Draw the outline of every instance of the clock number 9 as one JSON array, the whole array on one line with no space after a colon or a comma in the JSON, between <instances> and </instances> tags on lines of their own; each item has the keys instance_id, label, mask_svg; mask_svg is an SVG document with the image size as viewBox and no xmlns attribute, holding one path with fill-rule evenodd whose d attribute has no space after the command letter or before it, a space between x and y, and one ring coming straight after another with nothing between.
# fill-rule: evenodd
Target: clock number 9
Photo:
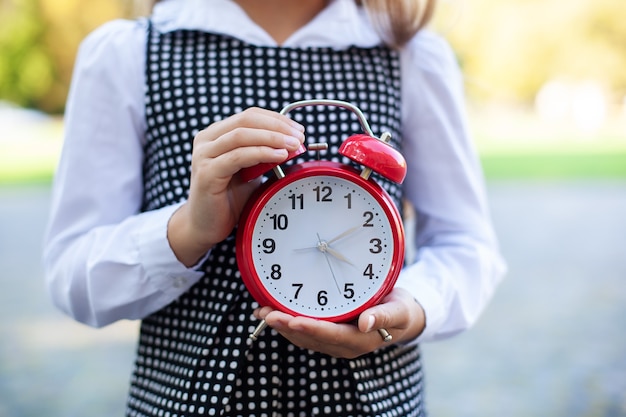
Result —
<instances>
[{"instance_id":1,"label":"clock number 9","mask_svg":"<svg viewBox=\"0 0 626 417\"><path fill-rule=\"evenodd\" d=\"M264 247L263 252L267 254L273 254L276 248L276 244L274 240L270 238L267 239L263 240L263 245L262 243L263 249Z\"/></svg>"}]
</instances>

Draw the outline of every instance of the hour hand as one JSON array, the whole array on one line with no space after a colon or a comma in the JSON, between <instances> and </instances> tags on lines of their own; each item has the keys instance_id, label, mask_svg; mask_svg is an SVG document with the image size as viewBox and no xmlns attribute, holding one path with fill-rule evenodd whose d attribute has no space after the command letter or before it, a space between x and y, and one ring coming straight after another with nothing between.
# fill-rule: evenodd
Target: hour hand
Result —
<instances>
[{"instance_id":1,"label":"hour hand","mask_svg":"<svg viewBox=\"0 0 626 417\"><path fill-rule=\"evenodd\" d=\"M294 249L294 251L304 251L312 249L316 249L325 254L331 255L335 258L352 266L356 266L352 262L341 253L335 249L329 247L330 241L324 241L320 239L318 234L318 243L314 246L299 248ZM334 239L335 241L351 233L353 233L355 228L353 228L339 236Z\"/></svg>"},{"instance_id":2,"label":"hour hand","mask_svg":"<svg viewBox=\"0 0 626 417\"><path fill-rule=\"evenodd\" d=\"M348 264L352 266L356 266L353 263L342 254L336 250L328 246L326 246L325 251L326 252L330 255L339 260Z\"/></svg>"}]
</instances>

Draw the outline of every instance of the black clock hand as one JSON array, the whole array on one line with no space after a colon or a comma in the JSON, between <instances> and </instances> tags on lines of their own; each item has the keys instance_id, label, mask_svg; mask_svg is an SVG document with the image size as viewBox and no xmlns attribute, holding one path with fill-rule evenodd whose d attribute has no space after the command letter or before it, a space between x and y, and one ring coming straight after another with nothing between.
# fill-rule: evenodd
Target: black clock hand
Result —
<instances>
[{"instance_id":1,"label":"black clock hand","mask_svg":"<svg viewBox=\"0 0 626 417\"><path fill-rule=\"evenodd\" d=\"M323 253L328 265L331 272L331 274L334 280L338 290L339 294L342 294L341 289L338 282L331 264L331 262L327 253L325 252Z\"/></svg>"}]
</instances>

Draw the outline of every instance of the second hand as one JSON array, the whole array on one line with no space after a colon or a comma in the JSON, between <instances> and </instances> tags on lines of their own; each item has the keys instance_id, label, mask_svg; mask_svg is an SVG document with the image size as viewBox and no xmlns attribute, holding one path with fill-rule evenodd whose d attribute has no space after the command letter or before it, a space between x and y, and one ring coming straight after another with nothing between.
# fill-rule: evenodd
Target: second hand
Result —
<instances>
[{"instance_id":1,"label":"second hand","mask_svg":"<svg viewBox=\"0 0 626 417\"><path fill-rule=\"evenodd\" d=\"M323 253L330 270L332 276L338 290L339 294L342 294L339 284L331 264L326 248L327 243L322 241L319 235L320 234L317 234L318 240L318 244L319 250Z\"/></svg>"}]
</instances>

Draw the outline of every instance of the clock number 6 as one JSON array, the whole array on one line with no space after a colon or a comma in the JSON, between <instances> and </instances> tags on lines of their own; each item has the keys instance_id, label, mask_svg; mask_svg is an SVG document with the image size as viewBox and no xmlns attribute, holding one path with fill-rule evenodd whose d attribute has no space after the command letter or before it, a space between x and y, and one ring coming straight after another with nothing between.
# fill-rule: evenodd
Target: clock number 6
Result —
<instances>
[{"instance_id":1,"label":"clock number 6","mask_svg":"<svg viewBox=\"0 0 626 417\"><path fill-rule=\"evenodd\" d=\"M318 303L319 305L324 306L328 304L327 292L323 290L319 292L317 297Z\"/></svg>"}]
</instances>

